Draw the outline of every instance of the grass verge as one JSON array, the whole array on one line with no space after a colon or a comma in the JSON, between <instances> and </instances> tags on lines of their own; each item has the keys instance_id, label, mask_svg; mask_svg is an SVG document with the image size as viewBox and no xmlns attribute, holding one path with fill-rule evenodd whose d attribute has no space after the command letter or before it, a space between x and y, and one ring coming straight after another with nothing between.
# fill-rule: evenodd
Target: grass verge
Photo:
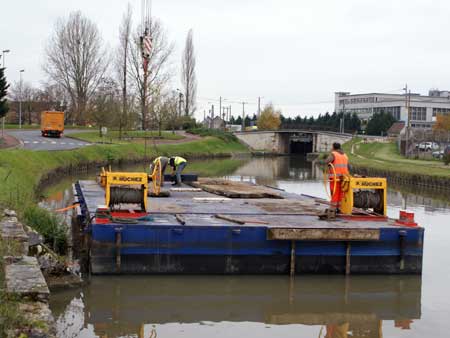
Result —
<instances>
[{"instance_id":1,"label":"grass verge","mask_svg":"<svg viewBox=\"0 0 450 338\"><path fill-rule=\"evenodd\" d=\"M187 130L187 132L192 134L205 137L206 136L212 136L223 140L227 142L237 142L238 140L236 136L234 134L227 132L222 131L218 129L200 128L195 128Z\"/></svg>"}]
</instances>

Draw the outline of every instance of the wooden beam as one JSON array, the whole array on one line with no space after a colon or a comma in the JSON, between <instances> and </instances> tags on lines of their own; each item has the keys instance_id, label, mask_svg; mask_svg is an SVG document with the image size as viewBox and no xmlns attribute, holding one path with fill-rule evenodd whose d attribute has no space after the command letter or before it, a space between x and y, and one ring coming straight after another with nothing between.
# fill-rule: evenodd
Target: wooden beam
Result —
<instances>
[{"instance_id":1,"label":"wooden beam","mask_svg":"<svg viewBox=\"0 0 450 338\"><path fill-rule=\"evenodd\" d=\"M339 229L315 228L311 229L289 228L272 228L268 229L267 236L268 240L311 240L334 241L377 241L380 237L380 233L379 229Z\"/></svg>"},{"instance_id":2,"label":"wooden beam","mask_svg":"<svg viewBox=\"0 0 450 338\"><path fill-rule=\"evenodd\" d=\"M232 222L243 225L244 223L245 225L245 221L240 220L229 216L219 214L215 214L214 217L220 219Z\"/></svg>"}]
</instances>

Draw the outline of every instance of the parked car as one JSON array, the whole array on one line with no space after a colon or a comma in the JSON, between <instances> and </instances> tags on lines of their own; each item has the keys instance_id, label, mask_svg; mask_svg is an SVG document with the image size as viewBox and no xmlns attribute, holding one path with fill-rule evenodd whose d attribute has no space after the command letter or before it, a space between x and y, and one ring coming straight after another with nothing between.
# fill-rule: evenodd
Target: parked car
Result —
<instances>
[{"instance_id":1,"label":"parked car","mask_svg":"<svg viewBox=\"0 0 450 338\"><path fill-rule=\"evenodd\" d=\"M444 154L444 149L440 150L432 152L432 154L433 158L442 159Z\"/></svg>"},{"instance_id":2,"label":"parked car","mask_svg":"<svg viewBox=\"0 0 450 338\"><path fill-rule=\"evenodd\" d=\"M421 151L428 151L437 150L439 149L439 145L437 143L433 142L422 142L417 144L416 145L416 149L418 149Z\"/></svg>"}]
</instances>

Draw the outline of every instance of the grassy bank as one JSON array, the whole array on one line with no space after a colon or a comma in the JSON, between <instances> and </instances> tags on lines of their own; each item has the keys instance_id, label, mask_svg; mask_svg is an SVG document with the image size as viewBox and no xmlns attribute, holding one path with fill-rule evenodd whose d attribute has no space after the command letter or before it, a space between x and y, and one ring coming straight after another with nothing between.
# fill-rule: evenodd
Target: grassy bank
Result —
<instances>
[{"instance_id":1,"label":"grassy bank","mask_svg":"<svg viewBox=\"0 0 450 338\"><path fill-rule=\"evenodd\" d=\"M82 132L73 133L67 136L83 140L88 142L95 143L109 142L113 143L122 144L130 143L130 141L137 142L143 142L144 138L148 138L153 137L166 140L179 140L184 138L184 136L170 132L165 131L161 132L161 137L157 131L122 131L122 139L119 139L119 131L108 131L107 135L101 137L97 129L96 131Z\"/></svg>"},{"instance_id":2,"label":"grassy bank","mask_svg":"<svg viewBox=\"0 0 450 338\"><path fill-rule=\"evenodd\" d=\"M388 177L396 181L407 183L415 183L426 186L438 186L443 184L450 189L450 167L445 165L442 161L434 160L422 160L408 159L399 154L395 143L362 143L360 139L356 138L344 145L344 149L350 159L351 164L358 170L363 170L369 174L380 174Z\"/></svg>"}]
</instances>

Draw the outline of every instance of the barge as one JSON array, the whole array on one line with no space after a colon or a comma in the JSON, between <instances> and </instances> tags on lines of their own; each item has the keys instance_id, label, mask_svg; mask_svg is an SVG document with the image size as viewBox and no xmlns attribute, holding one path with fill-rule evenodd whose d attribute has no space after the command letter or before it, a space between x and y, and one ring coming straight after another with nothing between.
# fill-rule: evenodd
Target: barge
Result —
<instances>
[{"instance_id":1,"label":"barge","mask_svg":"<svg viewBox=\"0 0 450 338\"><path fill-rule=\"evenodd\" d=\"M145 197L145 213L123 205L119 210L112 210L107 217L99 211L105 203L105 187L95 181L78 181L74 186L75 202L79 204L77 208L77 217L82 229L86 234L89 251L90 271L94 274L296 274L316 273L337 274L422 274L422 262L424 229L410 220L402 221L391 219L379 214L365 212L322 219L317 216L324 210L325 201L309 196L290 193L274 188L238 183L241 194L231 187L225 193L211 189L211 185L193 182L180 188L165 189L170 193L170 197Z\"/></svg>"}]
</instances>

